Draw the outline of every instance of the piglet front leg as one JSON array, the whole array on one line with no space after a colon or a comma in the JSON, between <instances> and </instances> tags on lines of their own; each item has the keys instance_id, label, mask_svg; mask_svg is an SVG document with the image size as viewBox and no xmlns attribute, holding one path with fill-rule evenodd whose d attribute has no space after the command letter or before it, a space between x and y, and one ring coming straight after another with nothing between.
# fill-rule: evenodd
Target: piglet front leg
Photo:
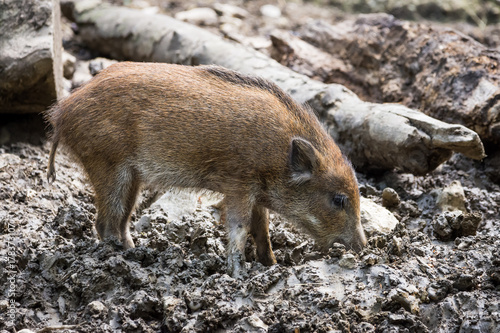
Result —
<instances>
[{"instance_id":1,"label":"piglet front leg","mask_svg":"<svg viewBox=\"0 0 500 333\"><path fill-rule=\"evenodd\" d=\"M225 203L225 209L228 234L227 273L235 278L240 278L245 271L245 247L251 221L251 209L252 205L246 200L239 197L230 197L226 196Z\"/></svg>"}]
</instances>

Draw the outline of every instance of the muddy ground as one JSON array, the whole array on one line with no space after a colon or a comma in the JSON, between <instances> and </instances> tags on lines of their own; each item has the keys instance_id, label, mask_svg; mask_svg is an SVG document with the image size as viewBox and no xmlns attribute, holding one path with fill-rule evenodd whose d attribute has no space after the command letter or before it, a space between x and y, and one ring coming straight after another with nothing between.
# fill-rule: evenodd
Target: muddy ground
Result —
<instances>
[{"instance_id":1,"label":"muddy ground","mask_svg":"<svg viewBox=\"0 0 500 333\"><path fill-rule=\"evenodd\" d=\"M81 170L63 150L59 150L56 158L57 180L49 186L45 177L49 145L44 134L44 124L40 117L1 117L0 122L0 246L1 266L0 332L11 332L25 328L41 332L59 331L74 332L337 332L500 332L500 187L490 180L499 170L489 170L482 164L457 155L429 175L419 177L394 171L379 175L358 173L362 195L382 205L382 193L385 188L395 189L401 202L390 209L400 222L390 234L374 234L369 239L369 244L359 255L337 246L326 254L318 252L311 239L278 216L273 216L271 223L271 240L278 262L275 266L265 267L254 261L253 244L247 243L247 273L243 279L233 279L225 273L226 230L219 222L219 212L211 206L212 199L204 195L170 193L169 202L140 208L134 215L132 233L137 248L125 250L114 240L98 242L93 225L96 213L93 203L93 193ZM454 205L464 212L443 213L438 202L441 191L452 184L463 189L465 200ZM264 39L245 39L266 35L263 29L273 21L261 18L246 24L238 32L246 42L265 46ZM297 9L319 18L332 12L307 5ZM65 42L81 58L89 57L91 52L72 42L72 36ZM289 10L280 21L286 27L300 23ZM257 18L259 2L238 2ZM173 12L180 11L182 2L171 2ZM471 226L478 222L477 234Z\"/></svg>"}]
</instances>

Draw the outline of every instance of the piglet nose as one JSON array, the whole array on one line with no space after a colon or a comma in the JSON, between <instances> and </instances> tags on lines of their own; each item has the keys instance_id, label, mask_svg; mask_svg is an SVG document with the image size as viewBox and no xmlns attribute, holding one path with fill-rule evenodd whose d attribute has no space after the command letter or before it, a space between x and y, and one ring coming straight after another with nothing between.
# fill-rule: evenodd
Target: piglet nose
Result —
<instances>
[{"instance_id":1,"label":"piglet nose","mask_svg":"<svg viewBox=\"0 0 500 333\"><path fill-rule=\"evenodd\" d=\"M367 240L363 229L361 225L360 225L356 228L356 232L355 232L351 241L351 245L352 249L356 252L360 252L366 245L367 244Z\"/></svg>"}]
</instances>

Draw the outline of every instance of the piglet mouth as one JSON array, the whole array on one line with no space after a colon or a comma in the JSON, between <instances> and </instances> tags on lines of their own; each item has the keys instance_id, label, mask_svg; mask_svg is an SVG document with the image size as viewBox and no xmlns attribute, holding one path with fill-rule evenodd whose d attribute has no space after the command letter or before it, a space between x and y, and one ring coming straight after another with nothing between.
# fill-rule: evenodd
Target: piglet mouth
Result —
<instances>
[{"instance_id":1,"label":"piglet mouth","mask_svg":"<svg viewBox=\"0 0 500 333\"><path fill-rule=\"evenodd\" d=\"M366 238L363 232L363 234L358 237L348 239L341 237L339 237L332 241L324 250L328 251L333 248L337 248L339 247L335 245L338 244L343 244L346 250L351 250L357 253L361 252L362 250L366 245Z\"/></svg>"}]
</instances>

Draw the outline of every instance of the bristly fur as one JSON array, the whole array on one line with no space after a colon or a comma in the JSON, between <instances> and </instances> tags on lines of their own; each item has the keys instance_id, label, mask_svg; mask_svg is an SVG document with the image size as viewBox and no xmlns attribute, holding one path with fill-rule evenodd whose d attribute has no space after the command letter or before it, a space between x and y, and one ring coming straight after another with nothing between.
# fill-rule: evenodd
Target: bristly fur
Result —
<instances>
[{"instance_id":1,"label":"bristly fur","mask_svg":"<svg viewBox=\"0 0 500 333\"><path fill-rule=\"evenodd\" d=\"M280 88L275 84L267 80L260 77L241 74L241 73L222 67L214 65L204 66L200 67L205 71L227 82L244 87L256 88L270 93L277 97L280 102L283 103L288 110L293 111L299 116L303 111L314 114L313 110L307 105L301 105L294 100Z\"/></svg>"}]
</instances>

